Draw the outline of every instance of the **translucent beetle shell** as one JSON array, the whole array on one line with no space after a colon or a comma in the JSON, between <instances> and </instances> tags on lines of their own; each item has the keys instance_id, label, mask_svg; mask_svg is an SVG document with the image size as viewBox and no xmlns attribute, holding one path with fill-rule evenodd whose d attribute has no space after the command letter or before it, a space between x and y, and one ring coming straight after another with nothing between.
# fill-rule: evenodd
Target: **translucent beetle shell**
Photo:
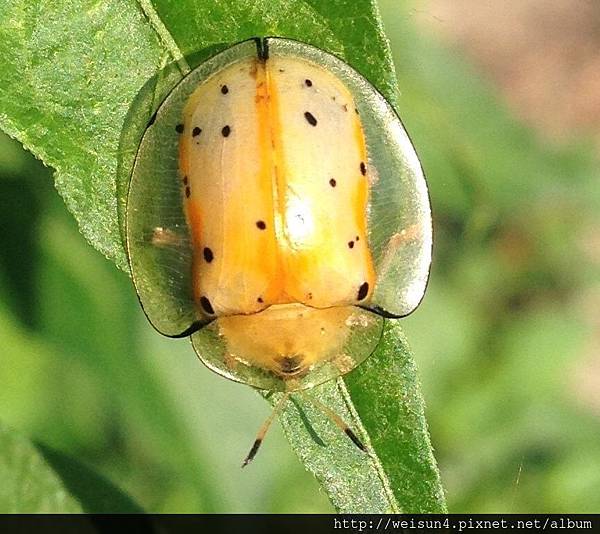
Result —
<instances>
[{"instance_id":1,"label":"translucent beetle shell","mask_svg":"<svg viewBox=\"0 0 600 534\"><path fill-rule=\"evenodd\" d=\"M130 266L139 299L150 322L162 334L173 337L190 336L198 356L211 369L228 378L263 389L289 391L308 388L350 371L371 354L381 338L384 317L401 317L413 312L424 294L431 258L432 228L426 184L417 155L397 115L383 97L356 71L339 59L309 45L279 37L242 42L213 57L186 76L163 102L141 140L130 184L127 204L126 233Z\"/></svg>"}]
</instances>

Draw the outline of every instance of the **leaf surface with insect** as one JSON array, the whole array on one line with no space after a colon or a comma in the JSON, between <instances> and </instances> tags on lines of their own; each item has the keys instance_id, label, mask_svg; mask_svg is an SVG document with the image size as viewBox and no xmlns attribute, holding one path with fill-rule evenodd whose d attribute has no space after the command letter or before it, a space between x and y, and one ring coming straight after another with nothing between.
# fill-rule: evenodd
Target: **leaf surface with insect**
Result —
<instances>
[{"instance_id":1,"label":"leaf surface with insect","mask_svg":"<svg viewBox=\"0 0 600 534\"><path fill-rule=\"evenodd\" d=\"M5 60L0 75L0 127L55 171L56 186L89 242L124 270L128 270L118 215L126 190L117 181L117 175L126 176L134 155L123 149L124 127L131 104L144 88L148 104L135 119L146 123L165 91L207 54L256 35L276 35L302 40L339 56L370 80L394 106L397 88L390 53L375 4L371 1L263 0L250 4L241 0L227 3L156 0L94 2L85 0L61 1L51 4L1 0L0 5L0 52ZM341 413L370 447L371 453L367 458L299 398L287 408L282 418L286 433L305 466L314 473L339 511L381 512L386 511L423 512L443 511L445 506L437 469L431 452L413 360L398 325L389 325L383 342L372 357L343 381L327 383L313 392L319 400Z\"/></svg>"}]
</instances>

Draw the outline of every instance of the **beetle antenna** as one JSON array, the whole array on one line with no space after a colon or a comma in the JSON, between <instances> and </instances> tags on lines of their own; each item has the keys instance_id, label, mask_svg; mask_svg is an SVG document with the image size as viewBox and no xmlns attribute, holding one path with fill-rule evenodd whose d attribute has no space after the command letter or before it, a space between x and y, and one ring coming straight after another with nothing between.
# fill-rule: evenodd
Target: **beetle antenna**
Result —
<instances>
[{"instance_id":1,"label":"beetle antenna","mask_svg":"<svg viewBox=\"0 0 600 534\"><path fill-rule=\"evenodd\" d=\"M287 392L281 398L274 407L271 413L260 428L253 444L241 467L247 466L255 457L274 419L282 410L291 393Z\"/></svg>"},{"instance_id":2,"label":"beetle antenna","mask_svg":"<svg viewBox=\"0 0 600 534\"><path fill-rule=\"evenodd\" d=\"M302 390L300 390L301 395L318 409L331 421L342 430L358 448L364 452L368 452L365 446L360 440L354 432L343 420L340 416L335 413L332 409L306 393Z\"/></svg>"}]
</instances>

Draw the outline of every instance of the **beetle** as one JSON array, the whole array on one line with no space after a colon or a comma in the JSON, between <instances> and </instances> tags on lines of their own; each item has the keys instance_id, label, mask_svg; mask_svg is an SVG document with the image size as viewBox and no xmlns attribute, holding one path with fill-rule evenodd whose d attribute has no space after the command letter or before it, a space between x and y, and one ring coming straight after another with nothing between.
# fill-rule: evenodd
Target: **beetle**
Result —
<instances>
[{"instance_id":1,"label":"beetle","mask_svg":"<svg viewBox=\"0 0 600 534\"><path fill-rule=\"evenodd\" d=\"M381 337L385 318L400 318L412 312L422 299L428 279L432 241L431 215L425 179L416 153L394 109L369 82L342 60L307 44L283 38L270 37L242 42L221 52L192 71L171 92L158 109L141 140L129 186L126 215L127 250L133 280L141 305L152 326L169 337L189 337L201 361L218 374L257 388L284 393L260 431L244 465L254 457L272 420L292 393L303 394L312 387L349 372L373 352ZM358 447L365 449L351 429L330 409L314 399L310 400L347 434Z\"/></svg>"}]
</instances>

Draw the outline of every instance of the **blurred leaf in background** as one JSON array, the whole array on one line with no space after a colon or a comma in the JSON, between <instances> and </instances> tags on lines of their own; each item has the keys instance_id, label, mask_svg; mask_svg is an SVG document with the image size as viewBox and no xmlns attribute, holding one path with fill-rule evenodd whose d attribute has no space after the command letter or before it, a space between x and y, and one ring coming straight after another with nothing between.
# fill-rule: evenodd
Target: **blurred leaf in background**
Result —
<instances>
[{"instance_id":1,"label":"blurred leaf in background","mask_svg":"<svg viewBox=\"0 0 600 534\"><path fill-rule=\"evenodd\" d=\"M600 416L597 312L599 308L598 163L593 143L575 137L567 144L551 144L508 114L498 95L456 51L441 45L417 19L423 3L382 0L380 4L394 53L400 88L398 109L422 159L429 182L434 212L436 247L430 287L421 308L403 323L416 353L424 385L432 436L452 512L594 512L600 506ZM50 172L5 137L0 138L0 216L2 220L0 267L0 420L24 434L81 461L109 479L150 512L315 512L332 511L324 493L292 454L279 429L274 427L257 468L239 473L239 462L249 440L268 412L268 406L250 390L224 380L199 365L186 341L164 340L149 327L140 311L129 280L84 241L51 184Z\"/></svg>"},{"instance_id":2,"label":"blurred leaf in background","mask_svg":"<svg viewBox=\"0 0 600 534\"><path fill-rule=\"evenodd\" d=\"M0 426L0 479L2 483L0 487L0 507L4 513L81 513L82 509L78 502L67 490L60 479L46 462L42 454L29 442L3 426Z\"/></svg>"},{"instance_id":3,"label":"blurred leaf in background","mask_svg":"<svg viewBox=\"0 0 600 534\"><path fill-rule=\"evenodd\" d=\"M141 513L142 509L107 480L73 458L38 444L31 443L11 429L0 424L0 479L3 483L0 487L0 508L5 513L29 514L34 513L109 513L117 510L122 513Z\"/></svg>"},{"instance_id":4,"label":"blurred leaf in background","mask_svg":"<svg viewBox=\"0 0 600 534\"><path fill-rule=\"evenodd\" d=\"M597 392L600 387L598 311L600 307L598 214L600 210L599 165L591 137L562 136L561 143L531 129L508 114L498 92L483 81L458 48L442 47L433 34L458 34L465 43L464 27L476 28L471 41L485 49L488 67L495 49L502 60L507 46L521 50L523 73L535 68L525 50L542 42L547 48L537 51L537 59L551 52L558 28L548 25L546 41L526 42L527 37L541 33L540 25L552 20L570 35L561 46L589 47L597 35L580 36L581 17L556 17L557 2L529 2L529 17L507 26L508 11L504 4L482 3L477 10L472 2L413 2L401 13L397 1L380 1L393 49L400 88L399 111L420 153L430 188L434 217L435 252L430 287L420 310L402 323L414 348L423 381L434 445L452 512L596 512L600 507L600 405ZM549 70L545 82L536 77L529 86L533 93L548 93L543 84L555 84L556 74ZM578 2L560 2L563 16L569 3L576 12ZM490 41L501 31L508 34L505 42ZM600 17L600 6L585 5L587 10ZM514 72L520 56L509 57ZM524 11L523 2L515 2L516 12ZM555 113L551 99L545 113ZM569 57L581 57L576 48Z\"/></svg>"}]
</instances>

